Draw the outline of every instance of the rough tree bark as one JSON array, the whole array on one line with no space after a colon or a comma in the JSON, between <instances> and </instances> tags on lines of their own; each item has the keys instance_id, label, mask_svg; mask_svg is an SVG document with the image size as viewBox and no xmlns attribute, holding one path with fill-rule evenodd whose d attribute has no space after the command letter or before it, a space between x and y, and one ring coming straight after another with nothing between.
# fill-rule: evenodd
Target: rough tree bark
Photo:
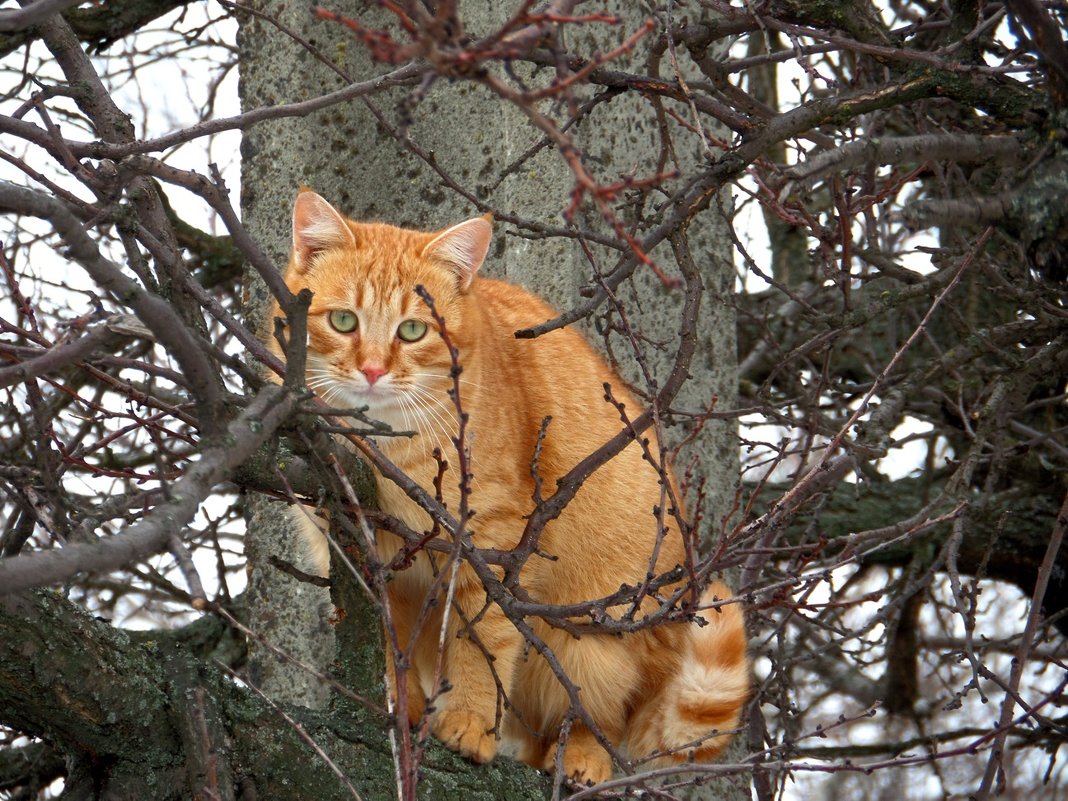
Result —
<instances>
[{"instance_id":1,"label":"rough tree bark","mask_svg":"<svg viewBox=\"0 0 1068 801\"><path fill-rule=\"evenodd\" d=\"M154 634L152 639L129 634L96 619L53 592L0 595L0 703L12 711L5 720L43 738L67 758L68 773L63 798L106 801L265 798L316 801L353 799L350 789L308 745L311 740L359 789L364 799L395 798L392 757L379 720L369 715L327 715L299 707L280 707L229 681L224 670L206 659L212 651L184 637ZM421 798L434 799L545 798L547 779L536 774L518 782L505 765L473 770L461 758L439 747L424 762ZM27 708L25 697L40 698L40 703Z\"/></svg>"}]
</instances>

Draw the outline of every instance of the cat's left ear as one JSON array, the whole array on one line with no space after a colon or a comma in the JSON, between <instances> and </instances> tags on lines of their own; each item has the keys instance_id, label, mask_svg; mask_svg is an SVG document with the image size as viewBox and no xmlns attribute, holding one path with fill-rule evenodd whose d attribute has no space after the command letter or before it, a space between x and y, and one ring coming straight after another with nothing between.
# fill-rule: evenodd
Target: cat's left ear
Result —
<instances>
[{"instance_id":1,"label":"cat's left ear","mask_svg":"<svg viewBox=\"0 0 1068 801\"><path fill-rule=\"evenodd\" d=\"M464 291L469 287L486 256L492 240L492 215L488 214L452 226L436 237L424 248L421 255L425 258L432 258L443 262L457 275L460 290Z\"/></svg>"}]
</instances>

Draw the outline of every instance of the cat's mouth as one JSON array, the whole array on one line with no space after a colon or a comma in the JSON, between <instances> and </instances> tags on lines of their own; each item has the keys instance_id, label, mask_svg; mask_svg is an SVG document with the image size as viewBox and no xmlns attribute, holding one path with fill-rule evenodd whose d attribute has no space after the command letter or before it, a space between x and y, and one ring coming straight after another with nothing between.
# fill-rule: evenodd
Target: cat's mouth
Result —
<instances>
[{"instance_id":1,"label":"cat's mouth","mask_svg":"<svg viewBox=\"0 0 1068 801\"><path fill-rule=\"evenodd\" d=\"M397 388L387 377L371 384L365 382L351 381L346 389L350 395L364 404L371 404L372 407L397 404Z\"/></svg>"},{"instance_id":2,"label":"cat's mouth","mask_svg":"<svg viewBox=\"0 0 1068 801\"><path fill-rule=\"evenodd\" d=\"M399 404L398 391L396 385L388 379L380 379L373 384L347 377L336 377L330 381L309 382L309 386L325 403L338 408L351 408L368 407L368 412L373 413L377 410L391 409Z\"/></svg>"}]
</instances>

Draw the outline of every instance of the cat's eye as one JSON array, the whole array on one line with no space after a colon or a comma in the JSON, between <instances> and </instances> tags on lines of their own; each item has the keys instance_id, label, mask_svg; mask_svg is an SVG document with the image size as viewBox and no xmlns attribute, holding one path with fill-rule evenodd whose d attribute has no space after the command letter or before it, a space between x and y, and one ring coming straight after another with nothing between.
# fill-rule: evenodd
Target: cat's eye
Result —
<instances>
[{"instance_id":1,"label":"cat's eye","mask_svg":"<svg viewBox=\"0 0 1068 801\"><path fill-rule=\"evenodd\" d=\"M349 333L353 331L357 328L358 321L355 313L348 310L334 310L329 313L328 319L331 326L337 331L341 333Z\"/></svg>"},{"instance_id":2,"label":"cat's eye","mask_svg":"<svg viewBox=\"0 0 1068 801\"><path fill-rule=\"evenodd\" d=\"M397 336L403 341L411 343L419 340L423 338L427 331L427 324L420 320L410 319L402 322L397 329Z\"/></svg>"}]
</instances>

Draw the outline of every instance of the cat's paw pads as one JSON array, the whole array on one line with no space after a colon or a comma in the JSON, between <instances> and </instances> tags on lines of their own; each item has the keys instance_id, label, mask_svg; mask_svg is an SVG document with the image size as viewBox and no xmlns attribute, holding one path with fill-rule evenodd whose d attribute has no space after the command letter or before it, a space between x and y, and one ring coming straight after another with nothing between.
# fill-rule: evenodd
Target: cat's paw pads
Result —
<instances>
[{"instance_id":1,"label":"cat's paw pads","mask_svg":"<svg viewBox=\"0 0 1068 801\"><path fill-rule=\"evenodd\" d=\"M444 710L435 719L432 729L435 736L451 749L479 763L486 763L493 759L497 750L497 741L492 731L493 723L475 714L461 710Z\"/></svg>"},{"instance_id":2,"label":"cat's paw pads","mask_svg":"<svg viewBox=\"0 0 1068 801\"><path fill-rule=\"evenodd\" d=\"M565 748L563 759L563 766L565 774L577 783L591 785L600 783L611 778L612 772L611 760L607 752L598 746L593 748L572 745Z\"/></svg>"}]
</instances>

